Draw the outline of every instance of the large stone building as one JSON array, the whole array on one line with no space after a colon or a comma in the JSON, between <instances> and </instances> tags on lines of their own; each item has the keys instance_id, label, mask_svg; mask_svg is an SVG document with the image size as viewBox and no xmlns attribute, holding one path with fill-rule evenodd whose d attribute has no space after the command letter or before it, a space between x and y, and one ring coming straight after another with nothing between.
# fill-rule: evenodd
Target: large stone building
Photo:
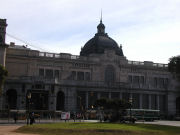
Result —
<instances>
[{"instance_id":1,"label":"large stone building","mask_svg":"<svg viewBox=\"0 0 180 135\"><path fill-rule=\"evenodd\" d=\"M122 46L120 46L111 38L105 32L105 27L101 20L100 23L97 27L97 32L94 37L87 42L82 49L79 56L72 55L67 53L55 53L41 52L37 50L33 50L24 46L15 45L14 43L10 43L9 45L5 44L6 23L6 19L0 19L0 63L5 66L9 73L9 75L3 88L3 94L1 97L2 104L0 109L14 109L25 110L28 104L27 93L31 92L31 102L30 107L34 110L41 110L56 111L60 110L71 111L77 111L81 108L86 109L92 108L96 99L103 97L107 98L128 100L132 98L132 108L156 109L160 110L161 114L168 115L176 115L180 109L178 101L179 97L176 87L177 83L172 77L172 76L168 71L167 64L154 63L150 61L138 62L140 61L129 61L123 54Z\"/></svg>"}]
</instances>

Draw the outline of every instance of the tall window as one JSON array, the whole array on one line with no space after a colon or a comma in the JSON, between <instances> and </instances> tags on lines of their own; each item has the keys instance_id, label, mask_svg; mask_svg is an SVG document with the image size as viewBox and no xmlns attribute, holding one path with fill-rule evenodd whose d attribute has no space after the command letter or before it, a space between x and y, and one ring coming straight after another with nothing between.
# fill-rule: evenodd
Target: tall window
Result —
<instances>
[{"instance_id":1,"label":"tall window","mask_svg":"<svg viewBox=\"0 0 180 135\"><path fill-rule=\"evenodd\" d=\"M157 88L158 80L157 82L157 77L155 77L154 80L154 87Z\"/></svg>"},{"instance_id":2,"label":"tall window","mask_svg":"<svg viewBox=\"0 0 180 135\"><path fill-rule=\"evenodd\" d=\"M84 72L77 72L77 80L84 80Z\"/></svg>"},{"instance_id":3,"label":"tall window","mask_svg":"<svg viewBox=\"0 0 180 135\"><path fill-rule=\"evenodd\" d=\"M53 78L53 70L49 69L46 69L46 77L49 78Z\"/></svg>"},{"instance_id":4,"label":"tall window","mask_svg":"<svg viewBox=\"0 0 180 135\"><path fill-rule=\"evenodd\" d=\"M108 65L105 70L105 82L110 83L115 82L115 70L113 66L112 65Z\"/></svg>"},{"instance_id":5,"label":"tall window","mask_svg":"<svg viewBox=\"0 0 180 135\"><path fill-rule=\"evenodd\" d=\"M143 94L142 97L142 108L144 109L148 109L149 107L149 95L147 94Z\"/></svg>"},{"instance_id":6,"label":"tall window","mask_svg":"<svg viewBox=\"0 0 180 135\"><path fill-rule=\"evenodd\" d=\"M133 99L132 104L133 104L132 107L136 109L139 109L140 107L140 98L139 94L135 93L133 93L132 96L132 101Z\"/></svg>"},{"instance_id":7,"label":"tall window","mask_svg":"<svg viewBox=\"0 0 180 135\"><path fill-rule=\"evenodd\" d=\"M140 82L143 86L145 83L145 81L144 76L140 76Z\"/></svg>"},{"instance_id":8,"label":"tall window","mask_svg":"<svg viewBox=\"0 0 180 135\"><path fill-rule=\"evenodd\" d=\"M76 71L71 71L71 74L70 79L75 80L76 80Z\"/></svg>"},{"instance_id":9,"label":"tall window","mask_svg":"<svg viewBox=\"0 0 180 135\"><path fill-rule=\"evenodd\" d=\"M85 80L89 81L90 79L90 72L85 72Z\"/></svg>"},{"instance_id":10,"label":"tall window","mask_svg":"<svg viewBox=\"0 0 180 135\"><path fill-rule=\"evenodd\" d=\"M151 97L151 109L157 109L157 101L156 97L158 97L154 94L152 94Z\"/></svg>"},{"instance_id":11,"label":"tall window","mask_svg":"<svg viewBox=\"0 0 180 135\"><path fill-rule=\"evenodd\" d=\"M44 76L44 69L39 69L39 76Z\"/></svg>"},{"instance_id":12,"label":"tall window","mask_svg":"<svg viewBox=\"0 0 180 135\"><path fill-rule=\"evenodd\" d=\"M54 74L55 78L59 78L60 77L59 70L55 70L54 72L55 76Z\"/></svg>"},{"instance_id":13,"label":"tall window","mask_svg":"<svg viewBox=\"0 0 180 135\"><path fill-rule=\"evenodd\" d=\"M129 75L128 78L128 82L131 83L132 83L132 75Z\"/></svg>"},{"instance_id":14,"label":"tall window","mask_svg":"<svg viewBox=\"0 0 180 135\"><path fill-rule=\"evenodd\" d=\"M164 88L164 79L163 78L159 78L159 86L160 88Z\"/></svg>"},{"instance_id":15,"label":"tall window","mask_svg":"<svg viewBox=\"0 0 180 135\"><path fill-rule=\"evenodd\" d=\"M133 83L135 84L139 84L139 76L134 76L133 79Z\"/></svg>"}]
</instances>

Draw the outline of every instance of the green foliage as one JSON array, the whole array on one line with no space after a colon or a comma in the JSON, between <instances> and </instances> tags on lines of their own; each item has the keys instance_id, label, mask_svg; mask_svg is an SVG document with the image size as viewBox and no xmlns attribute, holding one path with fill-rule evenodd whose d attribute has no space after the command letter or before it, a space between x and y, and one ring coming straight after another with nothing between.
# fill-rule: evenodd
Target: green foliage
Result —
<instances>
[{"instance_id":1,"label":"green foliage","mask_svg":"<svg viewBox=\"0 0 180 135\"><path fill-rule=\"evenodd\" d=\"M98 107L102 108L106 110L107 109L113 110L117 110L117 111L122 109L126 109L130 108L130 103L120 99L110 99L100 98L102 99L98 99L95 104L96 107Z\"/></svg>"},{"instance_id":2,"label":"green foliage","mask_svg":"<svg viewBox=\"0 0 180 135\"><path fill-rule=\"evenodd\" d=\"M0 96L2 93L2 86L4 82L6 77L8 76L8 71L5 69L6 68L1 65L0 66Z\"/></svg>"},{"instance_id":3,"label":"green foliage","mask_svg":"<svg viewBox=\"0 0 180 135\"><path fill-rule=\"evenodd\" d=\"M175 56L170 58L169 60L168 67L169 71L180 81L180 54L179 56Z\"/></svg>"},{"instance_id":4,"label":"green foliage","mask_svg":"<svg viewBox=\"0 0 180 135\"><path fill-rule=\"evenodd\" d=\"M158 125L140 124L128 124L108 123L84 123L86 122L78 123L74 123L68 122L70 123L62 123L44 124L40 124L29 126L24 126L18 129L16 132L31 133L33 133L43 135L93 135L139 135L179 135L180 133L180 129L179 127L167 126Z\"/></svg>"},{"instance_id":5,"label":"green foliage","mask_svg":"<svg viewBox=\"0 0 180 135\"><path fill-rule=\"evenodd\" d=\"M97 109L98 111L99 109L103 111L103 114L105 114L104 119L105 120L109 120L111 122L116 122L120 120L122 120L122 118L124 115L126 111L125 109L129 109L131 105L130 103L120 99L109 99L101 98L103 99L98 99L95 104L95 106Z\"/></svg>"}]
</instances>

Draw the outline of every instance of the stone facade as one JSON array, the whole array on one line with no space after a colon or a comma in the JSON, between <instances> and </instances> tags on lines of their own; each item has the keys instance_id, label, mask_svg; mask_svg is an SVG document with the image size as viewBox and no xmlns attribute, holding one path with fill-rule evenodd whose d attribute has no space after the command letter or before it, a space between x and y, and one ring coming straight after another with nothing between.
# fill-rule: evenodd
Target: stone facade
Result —
<instances>
[{"instance_id":1,"label":"stone facade","mask_svg":"<svg viewBox=\"0 0 180 135\"><path fill-rule=\"evenodd\" d=\"M123 99L128 101L131 97L133 101L132 103L133 108L148 109L156 109L160 110L161 114L168 115L176 115L177 111L176 108L176 100L178 96L176 88L177 82L173 79L171 74L168 71L168 64L163 64L155 63L148 61L141 62L135 61L129 61L124 55L117 55L116 50L105 48L103 53L91 53L87 56L77 56L65 53L60 53L58 54L45 52L41 52L37 50L32 50L25 46L21 46L11 43L6 51L1 49L7 55L2 59L6 60L5 66L9 72L9 75L4 87L3 109L9 108L10 109L14 109L25 110L27 107L27 93L31 91L31 109L36 110L61 111L63 110L68 111L78 111L81 109L91 109L96 100L102 97L116 99Z\"/></svg>"}]
</instances>

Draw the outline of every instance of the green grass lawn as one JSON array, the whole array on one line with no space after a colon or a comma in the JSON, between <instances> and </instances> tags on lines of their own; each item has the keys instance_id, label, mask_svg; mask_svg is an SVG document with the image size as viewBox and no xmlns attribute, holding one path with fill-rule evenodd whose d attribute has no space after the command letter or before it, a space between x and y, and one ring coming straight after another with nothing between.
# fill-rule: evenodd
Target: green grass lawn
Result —
<instances>
[{"instance_id":1,"label":"green grass lawn","mask_svg":"<svg viewBox=\"0 0 180 135\"><path fill-rule=\"evenodd\" d=\"M158 125L138 124L127 124L107 123L87 123L81 122L83 123L63 123L43 124L38 124L26 126L24 126L15 131L17 132L30 133L32 133L44 135L180 135L180 127L166 126Z\"/></svg>"}]
</instances>

